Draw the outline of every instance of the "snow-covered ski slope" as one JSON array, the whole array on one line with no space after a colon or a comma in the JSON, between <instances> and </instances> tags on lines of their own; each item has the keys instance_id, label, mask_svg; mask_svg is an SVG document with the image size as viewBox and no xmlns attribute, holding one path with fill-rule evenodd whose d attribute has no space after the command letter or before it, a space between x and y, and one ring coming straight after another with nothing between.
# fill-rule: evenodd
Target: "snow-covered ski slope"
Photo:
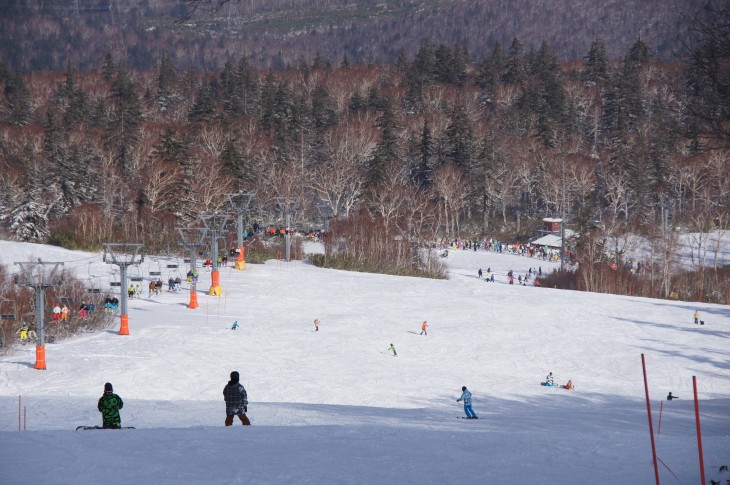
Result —
<instances>
[{"instance_id":1,"label":"snow-covered ski slope","mask_svg":"<svg viewBox=\"0 0 730 485\"><path fill-rule=\"evenodd\" d=\"M34 370L35 349L31 345L0 359L0 484L143 484L373 484L521 483L538 484L645 484L654 482L640 355L646 355L655 434L659 423L659 405L670 390L681 399L663 403L661 431L656 437L662 483L696 483L700 481L691 378L697 376L707 478L717 478L717 468L730 463L730 307L506 285L506 271L524 274L530 266L550 270L550 264L522 257L469 251L449 251L450 281L343 272L278 261L222 271L223 298L199 294L200 308L189 310L187 293L148 297L130 302L129 336L119 336L115 328L46 346L47 371ZM84 278L94 275L107 280L111 266L104 266L99 255L0 241L0 261L64 261ZM238 370L249 394L251 427L224 427L223 388L232 370ZM138 429L118 431L73 431L77 426L101 424L96 404L108 380L123 399L122 424ZM472 391L478 420L454 419L464 413L457 400L464 384ZM538 385L550 371L561 385L572 378L576 391L546 388ZM18 394L27 413L27 432L18 432ZM497 272L497 283L488 283L475 277L479 267ZM157 259L148 256L139 273L158 270ZM691 317L698 308L706 326L695 326ZM201 272L201 290L210 287L209 273ZM428 336L419 336L422 320L428 320ZM319 332L314 333L313 319L321 319ZM393 343L399 356L385 350ZM235 319L241 328L229 330Z\"/></svg>"}]
</instances>

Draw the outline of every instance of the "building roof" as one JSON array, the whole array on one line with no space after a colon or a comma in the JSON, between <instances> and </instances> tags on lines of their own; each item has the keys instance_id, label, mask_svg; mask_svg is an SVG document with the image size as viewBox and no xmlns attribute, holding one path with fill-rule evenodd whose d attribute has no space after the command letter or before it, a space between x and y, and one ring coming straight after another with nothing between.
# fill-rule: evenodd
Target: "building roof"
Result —
<instances>
[{"instance_id":1,"label":"building roof","mask_svg":"<svg viewBox=\"0 0 730 485\"><path fill-rule=\"evenodd\" d=\"M542 246L546 246L556 248L562 247L562 242L560 234L554 234L550 233L535 240L531 241L531 245ZM574 233L575 232L569 229L565 229L565 235L567 239L573 236Z\"/></svg>"}]
</instances>

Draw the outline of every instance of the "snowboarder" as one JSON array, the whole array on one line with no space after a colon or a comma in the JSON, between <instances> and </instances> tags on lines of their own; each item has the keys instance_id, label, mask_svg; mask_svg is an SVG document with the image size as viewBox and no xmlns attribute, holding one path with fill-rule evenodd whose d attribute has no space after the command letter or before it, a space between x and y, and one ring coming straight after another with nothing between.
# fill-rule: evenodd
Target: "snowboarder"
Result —
<instances>
[{"instance_id":1,"label":"snowboarder","mask_svg":"<svg viewBox=\"0 0 730 485\"><path fill-rule=\"evenodd\" d=\"M235 331L239 326L238 322L236 321L234 321L233 326L232 324L231 330L234 330Z\"/></svg>"},{"instance_id":2,"label":"snowboarder","mask_svg":"<svg viewBox=\"0 0 730 485\"><path fill-rule=\"evenodd\" d=\"M554 383L552 372L551 372L547 375L546 380L543 384L544 386L551 387L555 384Z\"/></svg>"},{"instance_id":3,"label":"snowboarder","mask_svg":"<svg viewBox=\"0 0 730 485\"><path fill-rule=\"evenodd\" d=\"M694 324L699 324L699 321L700 315L698 310L697 309L694 313Z\"/></svg>"},{"instance_id":4,"label":"snowboarder","mask_svg":"<svg viewBox=\"0 0 730 485\"><path fill-rule=\"evenodd\" d=\"M478 272L478 276L481 280L483 274L482 271L482 270L483 269L479 268Z\"/></svg>"},{"instance_id":5,"label":"snowboarder","mask_svg":"<svg viewBox=\"0 0 730 485\"><path fill-rule=\"evenodd\" d=\"M672 395L672 392L669 392L668 397L667 395L667 400L670 401L674 399L680 399L676 396Z\"/></svg>"},{"instance_id":6,"label":"snowboarder","mask_svg":"<svg viewBox=\"0 0 730 485\"><path fill-rule=\"evenodd\" d=\"M423 321L422 326L422 330L420 335L427 335L427 326L428 326L426 321Z\"/></svg>"},{"instance_id":7,"label":"snowboarder","mask_svg":"<svg viewBox=\"0 0 730 485\"><path fill-rule=\"evenodd\" d=\"M123 400L116 394L114 394L112 384L107 382L104 387L104 395L99 399L97 408L102 414L104 429L121 429L121 422L119 410L123 408Z\"/></svg>"},{"instance_id":8,"label":"snowboarder","mask_svg":"<svg viewBox=\"0 0 730 485\"><path fill-rule=\"evenodd\" d=\"M491 273L490 280L490 282L494 282L495 280L495 278L494 273Z\"/></svg>"},{"instance_id":9,"label":"snowboarder","mask_svg":"<svg viewBox=\"0 0 730 485\"><path fill-rule=\"evenodd\" d=\"M565 389L569 390L573 390L574 388L574 384L573 386L572 380L570 380L563 386L561 386Z\"/></svg>"},{"instance_id":10,"label":"snowboarder","mask_svg":"<svg viewBox=\"0 0 730 485\"><path fill-rule=\"evenodd\" d=\"M246 415L248 403L246 389L239 383L239 374L236 370L230 373L230 380L224 388L223 393L226 406L226 415L225 426L232 426L234 416L238 416L244 426L251 424Z\"/></svg>"},{"instance_id":11,"label":"snowboarder","mask_svg":"<svg viewBox=\"0 0 730 485\"><path fill-rule=\"evenodd\" d=\"M391 343L389 348L386 350L392 350L394 356L397 356L396 350L393 344Z\"/></svg>"},{"instance_id":12,"label":"snowboarder","mask_svg":"<svg viewBox=\"0 0 730 485\"><path fill-rule=\"evenodd\" d=\"M315 319L314 321L315 331L316 333L318 330L318 329L320 321L319 319Z\"/></svg>"},{"instance_id":13,"label":"snowboarder","mask_svg":"<svg viewBox=\"0 0 730 485\"><path fill-rule=\"evenodd\" d=\"M466 419L478 419L478 418L472 408L472 395L470 391L468 391L466 386L462 386L462 395L455 401L459 402L463 400L464 406L464 410L466 414Z\"/></svg>"}]
</instances>

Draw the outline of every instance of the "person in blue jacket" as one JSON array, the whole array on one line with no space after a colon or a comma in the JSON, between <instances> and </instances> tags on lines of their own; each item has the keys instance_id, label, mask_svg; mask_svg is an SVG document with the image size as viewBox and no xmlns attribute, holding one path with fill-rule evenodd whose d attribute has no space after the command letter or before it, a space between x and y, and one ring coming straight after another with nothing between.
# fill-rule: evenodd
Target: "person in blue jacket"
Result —
<instances>
[{"instance_id":1,"label":"person in blue jacket","mask_svg":"<svg viewBox=\"0 0 730 485\"><path fill-rule=\"evenodd\" d=\"M472 393L468 390L466 386L462 386L462 393L461 397L457 399L457 402L463 401L464 405L464 410L466 414L466 419L478 419L472 407Z\"/></svg>"}]
</instances>

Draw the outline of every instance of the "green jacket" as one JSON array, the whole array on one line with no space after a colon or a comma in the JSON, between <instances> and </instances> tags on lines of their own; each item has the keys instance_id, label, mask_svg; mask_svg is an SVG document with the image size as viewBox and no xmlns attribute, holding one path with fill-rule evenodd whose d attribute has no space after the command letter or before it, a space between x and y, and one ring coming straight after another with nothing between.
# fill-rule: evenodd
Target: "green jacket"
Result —
<instances>
[{"instance_id":1,"label":"green jacket","mask_svg":"<svg viewBox=\"0 0 730 485\"><path fill-rule=\"evenodd\" d=\"M104 427L115 427L117 428L121 426L121 420L119 410L123 408L123 401L119 396L113 393L106 393L98 400L98 409L102 414Z\"/></svg>"}]
</instances>

